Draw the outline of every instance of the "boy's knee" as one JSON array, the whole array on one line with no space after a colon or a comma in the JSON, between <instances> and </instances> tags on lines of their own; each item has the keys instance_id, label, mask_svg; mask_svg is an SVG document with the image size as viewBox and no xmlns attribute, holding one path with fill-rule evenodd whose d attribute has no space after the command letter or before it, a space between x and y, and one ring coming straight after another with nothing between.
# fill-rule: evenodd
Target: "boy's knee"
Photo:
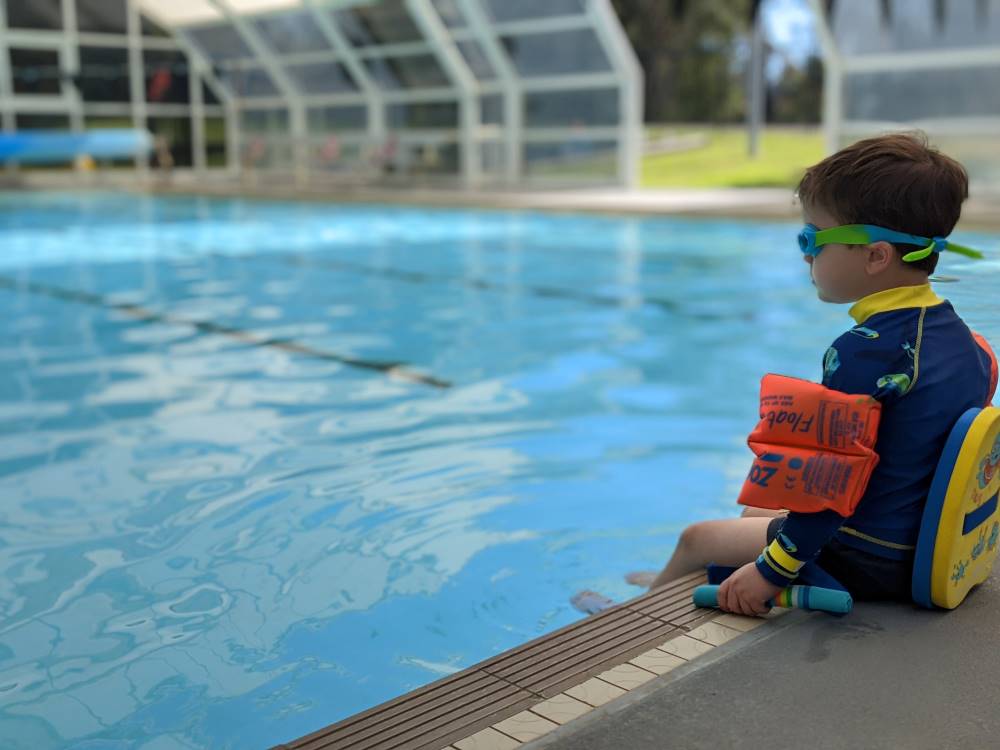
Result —
<instances>
[{"instance_id":1,"label":"boy's knee","mask_svg":"<svg viewBox=\"0 0 1000 750\"><path fill-rule=\"evenodd\" d=\"M681 533L678 544L688 549L696 549L705 543L706 539L711 532L711 526L710 522L697 522L686 527Z\"/></svg>"}]
</instances>

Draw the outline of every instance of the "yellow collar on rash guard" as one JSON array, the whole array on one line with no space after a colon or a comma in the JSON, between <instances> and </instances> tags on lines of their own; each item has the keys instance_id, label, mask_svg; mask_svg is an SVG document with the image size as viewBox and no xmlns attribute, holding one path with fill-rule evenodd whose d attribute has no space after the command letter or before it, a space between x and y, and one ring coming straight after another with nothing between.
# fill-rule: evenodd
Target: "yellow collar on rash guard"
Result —
<instances>
[{"instance_id":1,"label":"yellow collar on rash guard","mask_svg":"<svg viewBox=\"0 0 1000 750\"><path fill-rule=\"evenodd\" d=\"M945 300L937 296L928 283L924 285L900 287L881 291L862 298L850 308L849 313L859 326L874 314L901 309L928 307L943 303Z\"/></svg>"}]
</instances>

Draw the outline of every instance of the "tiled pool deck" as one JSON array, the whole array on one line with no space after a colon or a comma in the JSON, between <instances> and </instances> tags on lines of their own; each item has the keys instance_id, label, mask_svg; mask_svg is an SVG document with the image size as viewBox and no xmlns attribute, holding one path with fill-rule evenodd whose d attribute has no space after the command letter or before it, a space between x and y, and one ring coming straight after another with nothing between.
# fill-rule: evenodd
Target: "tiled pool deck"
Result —
<instances>
[{"instance_id":1,"label":"tiled pool deck","mask_svg":"<svg viewBox=\"0 0 1000 750\"><path fill-rule=\"evenodd\" d=\"M697 573L577 622L410 693L281 746L283 750L349 749L354 750L506 750L536 739L585 714L711 652L715 648L767 622L696 608L691 601L692 588L706 581L703 574Z\"/></svg>"}]
</instances>

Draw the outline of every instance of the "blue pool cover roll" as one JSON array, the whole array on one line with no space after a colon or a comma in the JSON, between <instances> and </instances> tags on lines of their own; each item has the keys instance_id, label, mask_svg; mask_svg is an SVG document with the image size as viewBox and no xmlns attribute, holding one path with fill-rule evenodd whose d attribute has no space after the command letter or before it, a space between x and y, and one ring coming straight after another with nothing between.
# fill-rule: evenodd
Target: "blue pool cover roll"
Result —
<instances>
[{"instance_id":1,"label":"blue pool cover roll","mask_svg":"<svg viewBox=\"0 0 1000 750\"><path fill-rule=\"evenodd\" d=\"M152 137L148 131L137 129L103 129L76 133L65 131L27 131L0 134L0 162L14 161L36 163L51 163L70 162L79 156L86 155L96 159L119 158L131 158L149 151L152 146Z\"/></svg>"}]
</instances>

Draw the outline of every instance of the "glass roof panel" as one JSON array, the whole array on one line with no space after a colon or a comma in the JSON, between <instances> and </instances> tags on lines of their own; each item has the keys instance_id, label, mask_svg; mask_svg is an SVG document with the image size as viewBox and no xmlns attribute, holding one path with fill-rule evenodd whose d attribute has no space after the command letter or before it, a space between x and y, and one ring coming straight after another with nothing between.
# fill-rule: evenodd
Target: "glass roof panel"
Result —
<instances>
[{"instance_id":1,"label":"glass roof panel","mask_svg":"<svg viewBox=\"0 0 1000 750\"><path fill-rule=\"evenodd\" d=\"M326 38L318 27L315 19L312 14L306 11L299 11L265 16L255 19L255 27L268 44L279 54L290 54L302 52L324 51L330 48Z\"/></svg>"},{"instance_id":2,"label":"glass roof panel","mask_svg":"<svg viewBox=\"0 0 1000 750\"><path fill-rule=\"evenodd\" d=\"M357 86L344 66L337 62L329 62L286 65L286 71L303 93L311 94L342 93L352 93L358 91Z\"/></svg>"},{"instance_id":3,"label":"glass roof panel","mask_svg":"<svg viewBox=\"0 0 1000 750\"><path fill-rule=\"evenodd\" d=\"M222 61L243 58L252 58L254 55L237 30L227 23L193 27L187 31L199 47L214 61Z\"/></svg>"},{"instance_id":4,"label":"glass roof panel","mask_svg":"<svg viewBox=\"0 0 1000 750\"><path fill-rule=\"evenodd\" d=\"M429 54L411 55L388 58L365 59L365 65L373 79L384 88L392 89L436 88L450 86L450 81L434 56Z\"/></svg>"},{"instance_id":5,"label":"glass roof panel","mask_svg":"<svg viewBox=\"0 0 1000 750\"><path fill-rule=\"evenodd\" d=\"M578 29L566 31L502 37L501 41L518 72L524 77L604 72L611 71L611 66L603 47L592 29Z\"/></svg>"},{"instance_id":6,"label":"glass roof panel","mask_svg":"<svg viewBox=\"0 0 1000 750\"><path fill-rule=\"evenodd\" d=\"M865 120L887 122L910 122L927 118L972 117L1000 117L1000 66L978 66L969 68L891 71L850 74L844 78L845 117L850 120Z\"/></svg>"},{"instance_id":7,"label":"glass roof panel","mask_svg":"<svg viewBox=\"0 0 1000 750\"><path fill-rule=\"evenodd\" d=\"M126 14L125 0L77 0L76 6L77 12L77 27L79 31L119 34L126 34Z\"/></svg>"},{"instance_id":8,"label":"glass roof panel","mask_svg":"<svg viewBox=\"0 0 1000 750\"><path fill-rule=\"evenodd\" d=\"M458 28L466 26L466 21L462 12L458 5L457 0L432 0L433 5L445 26L449 28Z\"/></svg>"},{"instance_id":9,"label":"glass roof panel","mask_svg":"<svg viewBox=\"0 0 1000 750\"><path fill-rule=\"evenodd\" d=\"M406 42L423 41L424 37L409 14L401 0L386 0L377 4L358 6L343 10L334 11L333 15L352 45L359 47Z\"/></svg>"},{"instance_id":10,"label":"glass roof panel","mask_svg":"<svg viewBox=\"0 0 1000 750\"><path fill-rule=\"evenodd\" d=\"M477 79L482 80L491 80L496 78L496 74L480 43L476 41L457 41L456 45L466 62L470 70Z\"/></svg>"},{"instance_id":11,"label":"glass roof panel","mask_svg":"<svg viewBox=\"0 0 1000 750\"><path fill-rule=\"evenodd\" d=\"M353 105L340 107L335 106L315 107L307 110L307 118L309 131L321 133L332 131L357 131L364 130L367 126L367 107L360 105Z\"/></svg>"},{"instance_id":12,"label":"glass roof panel","mask_svg":"<svg viewBox=\"0 0 1000 750\"><path fill-rule=\"evenodd\" d=\"M276 97L281 95L279 91L266 71L261 68L249 66L220 71L220 79L239 97L251 98L260 97Z\"/></svg>"},{"instance_id":13,"label":"glass roof panel","mask_svg":"<svg viewBox=\"0 0 1000 750\"><path fill-rule=\"evenodd\" d=\"M141 33L143 36L154 37L167 37L171 36L170 32L162 25L150 18L148 14L142 12L140 21Z\"/></svg>"},{"instance_id":14,"label":"glass roof panel","mask_svg":"<svg viewBox=\"0 0 1000 750\"><path fill-rule=\"evenodd\" d=\"M586 12L586 0L545 0L541 2L537 0L486 0L485 5L490 16L496 21L500 22L582 14Z\"/></svg>"},{"instance_id":15,"label":"glass roof panel","mask_svg":"<svg viewBox=\"0 0 1000 750\"><path fill-rule=\"evenodd\" d=\"M386 115L389 126L394 129L454 129L459 127L459 107L456 101L426 102L392 104L386 107Z\"/></svg>"},{"instance_id":16,"label":"glass roof panel","mask_svg":"<svg viewBox=\"0 0 1000 750\"><path fill-rule=\"evenodd\" d=\"M888 14L883 13L881 5L863 0L839 0L831 14L831 25L839 50L846 55L871 53L916 52L928 50L974 46L991 46L1000 43L1000 0L987 0L983 2L950 2L940 6L937 0L908 0L904 10L900 3L888 5Z\"/></svg>"},{"instance_id":17,"label":"glass roof panel","mask_svg":"<svg viewBox=\"0 0 1000 750\"><path fill-rule=\"evenodd\" d=\"M246 132L267 134L274 133L283 133L288 131L289 123L289 115L286 109L248 109L242 111L240 117L241 125Z\"/></svg>"},{"instance_id":18,"label":"glass roof panel","mask_svg":"<svg viewBox=\"0 0 1000 750\"><path fill-rule=\"evenodd\" d=\"M620 122L620 100L617 88L601 88L564 91L529 92L525 94L525 124L529 127L547 127L612 126Z\"/></svg>"}]
</instances>

